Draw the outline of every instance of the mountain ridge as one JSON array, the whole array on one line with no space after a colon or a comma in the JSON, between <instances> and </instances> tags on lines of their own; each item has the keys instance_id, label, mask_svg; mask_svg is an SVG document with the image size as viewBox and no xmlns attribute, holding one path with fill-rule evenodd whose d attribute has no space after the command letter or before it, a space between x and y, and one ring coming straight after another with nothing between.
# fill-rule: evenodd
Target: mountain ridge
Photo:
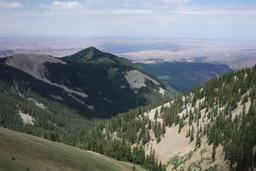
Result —
<instances>
[{"instance_id":1,"label":"mountain ridge","mask_svg":"<svg viewBox=\"0 0 256 171\"><path fill-rule=\"evenodd\" d=\"M125 59L106 53L100 51L93 47L89 47L73 55L71 59L79 59L78 61L73 62L64 58L57 58L48 55L26 54L20 54L2 59L1 66L6 69L2 72L10 76L9 80L5 78L3 73L2 78L5 82L9 82L13 85L17 84L21 84L25 89L29 89L34 86L31 90L53 100L63 103L76 110L78 110L81 115L91 118L107 118L120 112L127 111L131 108L134 108L141 105L145 105L151 102L164 97L167 98L171 97L171 93L167 90L165 86L152 76L141 70L137 66ZM46 93L46 87L54 89L57 94L50 90L54 94L48 95ZM98 59L110 59L111 61L97 63ZM80 61L80 54L81 53L90 59L90 61L84 60L83 55ZM33 84L32 79L24 75L24 73L36 79ZM21 76L21 78L11 76L10 73ZM45 84L39 88L37 85L41 85L42 80ZM99 54L103 56L98 56L94 57L94 56ZM19 71L25 72L19 74ZM20 80L15 83L16 79ZM136 71L136 75L132 74ZM119 97L127 97L121 99Z\"/></svg>"},{"instance_id":2,"label":"mountain ridge","mask_svg":"<svg viewBox=\"0 0 256 171\"><path fill-rule=\"evenodd\" d=\"M119 64L131 66L135 67L135 65L133 63L126 59L112 54L103 52L96 48L91 46L92 47L90 47L83 49L76 53L72 55L63 57L61 59L67 62L85 63L106 64Z\"/></svg>"}]
</instances>

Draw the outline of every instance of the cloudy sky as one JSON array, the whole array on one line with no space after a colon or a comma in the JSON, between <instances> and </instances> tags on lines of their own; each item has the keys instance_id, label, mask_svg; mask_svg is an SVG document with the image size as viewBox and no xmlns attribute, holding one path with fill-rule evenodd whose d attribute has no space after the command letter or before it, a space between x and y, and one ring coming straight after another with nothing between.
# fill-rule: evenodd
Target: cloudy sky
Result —
<instances>
[{"instance_id":1,"label":"cloudy sky","mask_svg":"<svg viewBox=\"0 0 256 171\"><path fill-rule=\"evenodd\" d=\"M243 40L256 39L256 0L81 0L67 1L61 0L57 1L49 0L0 0L0 36L18 35L31 36L76 36L99 37L188 37L205 38L228 39L241 39Z\"/></svg>"}]
</instances>

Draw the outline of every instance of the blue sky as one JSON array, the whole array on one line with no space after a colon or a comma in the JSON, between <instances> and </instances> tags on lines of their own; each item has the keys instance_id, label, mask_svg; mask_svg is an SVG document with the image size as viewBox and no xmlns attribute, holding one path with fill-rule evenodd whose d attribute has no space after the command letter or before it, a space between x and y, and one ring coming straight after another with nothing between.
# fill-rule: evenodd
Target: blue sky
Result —
<instances>
[{"instance_id":1,"label":"blue sky","mask_svg":"<svg viewBox=\"0 0 256 171\"><path fill-rule=\"evenodd\" d=\"M56 1L52 0L0 0L0 20L1 24L0 31L0 35L49 36L72 36L77 37L79 36L92 37L186 37L225 39L239 39L243 40L256 39L256 0L69 0L60 0Z\"/></svg>"}]
</instances>

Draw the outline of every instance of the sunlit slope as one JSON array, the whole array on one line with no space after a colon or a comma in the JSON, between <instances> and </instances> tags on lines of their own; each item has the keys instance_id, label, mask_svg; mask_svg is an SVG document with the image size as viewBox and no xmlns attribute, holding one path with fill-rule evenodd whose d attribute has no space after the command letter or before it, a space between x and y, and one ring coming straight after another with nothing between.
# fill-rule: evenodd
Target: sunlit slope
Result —
<instances>
[{"instance_id":1,"label":"sunlit slope","mask_svg":"<svg viewBox=\"0 0 256 171\"><path fill-rule=\"evenodd\" d=\"M86 151L59 143L53 142L43 139L9 130L4 128L0 128L0 170L3 171L47 171L80 171L78 170L87 171L123 171L121 170L128 171L133 170L133 165L129 163L121 162L112 159L96 153L88 151ZM143 170L143 169L136 166L136 170Z\"/></svg>"}]
</instances>

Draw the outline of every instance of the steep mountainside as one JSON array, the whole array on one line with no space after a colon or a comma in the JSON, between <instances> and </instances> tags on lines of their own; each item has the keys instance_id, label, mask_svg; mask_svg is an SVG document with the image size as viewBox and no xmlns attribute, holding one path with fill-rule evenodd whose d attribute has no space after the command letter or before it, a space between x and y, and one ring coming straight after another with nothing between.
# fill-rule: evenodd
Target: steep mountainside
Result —
<instances>
[{"instance_id":1,"label":"steep mountainside","mask_svg":"<svg viewBox=\"0 0 256 171\"><path fill-rule=\"evenodd\" d=\"M118 171L122 170L127 171L133 171L133 164L129 163L121 162L117 161L96 153L90 151L86 151L59 143L53 142L39 138L6 129L0 127L0 171L21 171L28 170L45 171L43 170L60 171L66 170L73 171ZM140 171L145 170L140 167L136 165L136 170Z\"/></svg>"},{"instance_id":2,"label":"steep mountainside","mask_svg":"<svg viewBox=\"0 0 256 171\"><path fill-rule=\"evenodd\" d=\"M256 65L253 68L227 74L206 84L203 88L199 88L189 93L157 107L146 107L133 110L128 113L121 114L110 120L99 122L96 127L87 132L87 136L78 143L82 143L84 148L93 150L110 156L115 158L119 158L118 154L128 154L129 148L124 148L120 144L119 150L116 151L117 146L111 146L110 143L125 142L134 149L143 149L137 156L135 162L143 165L152 170L165 170L158 167L157 169L152 165L148 165L148 160L155 160L154 156L165 165L167 170L233 170L239 171L256 169L256 133ZM127 155L123 155L121 159L126 160ZM146 154L152 157L142 158Z\"/></svg>"},{"instance_id":3,"label":"steep mountainside","mask_svg":"<svg viewBox=\"0 0 256 171\"><path fill-rule=\"evenodd\" d=\"M206 63L186 62L163 62L165 63L145 64L141 64L143 63L137 64L141 67L148 72L157 76L159 80L163 81L163 82L172 87L176 90L182 92L186 92L190 91L195 88L199 87L203 85L210 80L218 77L228 72L232 71L227 65L215 64Z\"/></svg>"},{"instance_id":4,"label":"steep mountainside","mask_svg":"<svg viewBox=\"0 0 256 171\"><path fill-rule=\"evenodd\" d=\"M128 60L109 54L100 51L94 48L90 47L79 52L71 56L60 59L45 55L24 54L16 55L1 60L0 69L1 70L0 79L4 84L9 84L14 87L17 87L26 91L31 91L39 96L55 101L62 104L88 118L108 118L120 112L128 111L130 108L134 108L141 105L145 105L163 98L171 98L171 93L158 80L139 69Z\"/></svg>"},{"instance_id":5,"label":"steep mountainside","mask_svg":"<svg viewBox=\"0 0 256 171\"><path fill-rule=\"evenodd\" d=\"M4 127L28 133L53 140L67 142L68 137L74 132L81 129L88 129L92 124L92 122L87 120L86 118L80 115L79 111L70 107L70 102L72 106L73 98L67 95L64 90L59 87L53 86L44 81L35 78L8 65L0 64L0 125Z\"/></svg>"}]
</instances>

